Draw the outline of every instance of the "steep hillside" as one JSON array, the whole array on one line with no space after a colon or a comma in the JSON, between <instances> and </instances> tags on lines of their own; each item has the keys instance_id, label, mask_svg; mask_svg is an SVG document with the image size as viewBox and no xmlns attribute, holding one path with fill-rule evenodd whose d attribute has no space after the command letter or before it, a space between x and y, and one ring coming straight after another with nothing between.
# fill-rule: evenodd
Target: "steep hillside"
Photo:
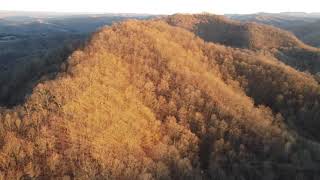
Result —
<instances>
[{"instance_id":1,"label":"steep hillside","mask_svg":"<svg viewBox=\"0 0 320 180\"><path fill-rule=\"evenodd\" d=\"M301 78L303 85L318 88L318 84L310 77L273 60L264 60L265 56L258 56L255 52L233 49L205 42L186 30L173 27L161 21L129 21L101 29L94 34L84 49L76 51L61 67L61 71L53 80L38 84L26 102L11 109L2 109L0 117L0 168L2 179L12 179L36 177L44 179L52 178L99 179L253 179L319 179L319 145L300 136L294 128L279 114L274 114L267 106L255 105L254 101L246 95L244 88L257 93L253 86L253 76L277 72L287 79ZM295 95L295 85L287 84L289 91L285 99ZM261 82L261 86L272 85L277 88L277 82L273 82L268 79ZM319 94L311 92L312 98L319 98ZM306 90L300 93L310 93Z\"/></svg>"},{"instance_id":2,"label":"steep hillside","mask_svg":"<svg viewBox=\"0 0 320 180\"><path fill-rule=\"evenodd\" d=\"M306 71L315 74L320 71L320 50L304 44L291 33L271 26L254 23L242 23L224 18L226 17L207 14L195 15L187 15L178 14L165 18L165 21L172 25L185 28L195 33L202 38L207 41L218 43L229 46L240 48L246 48L257 51L264 51L275 55L278 59L299 70Z\"/></svg>"},{"instance_id":3,"label":"steep hillside","mask_svg":"<svg viewBox=\"0 0 320 180\"><path fill-rule=\"evenodd\" d=\"M285 121L293 128L297 130L304 135L309 137L313 137L320 140L320 137L318 132L319 120L320 87L317 81L311 75L300 72L280 62L272 56L245 50L237 49L232 49L216 45L211 45L203 51L210 59L214 59L219 65L220 72L222 72L223 78L228 80L229 78L238 82L244 89L247 95L253 98L256 104L262 104L271 108L275 112L279 112L285 117ZM220 52L217 51L216 48L220 48Z\"/></svg>"}]
</instances>

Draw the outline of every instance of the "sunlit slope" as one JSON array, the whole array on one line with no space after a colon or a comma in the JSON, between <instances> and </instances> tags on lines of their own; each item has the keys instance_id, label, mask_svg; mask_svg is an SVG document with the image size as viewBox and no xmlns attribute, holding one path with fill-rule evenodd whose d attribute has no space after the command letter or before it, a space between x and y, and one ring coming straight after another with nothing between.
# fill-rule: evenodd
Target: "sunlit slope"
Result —
<instances>
[{"instance_id":1,"label":"sunlit slope","mask_svg":"<svg viewBox=\"0 0 320 180\"><path fill-rule=\"evenodd\" d=\"M190 32L179 28L172 27L162 21L129 21L104 28L94 34L83 50L76 51L62 66L63 71L53 80L42 83L35 88L25 104L14 108L1 110L0 157L0 170L4 179L14 179L22 177L93 179L225 179L229 178L258 179L265 176L272 176L279 179L291 179L297 177L317 177L319 153L315 143L311 144L298 136L294 130L288 130L284 118L279 114L275 115L268 106L254 106L254 100L247 96L240 80L233 76L232 71L224 68L219 60L225 56L236 59L238 51L205 42ZM255 57L255 53L243 51L244 56ZM246 74L242 74L245 82ZM295 173L298 168L300 174Z\"/></svg>"}]
</instances>

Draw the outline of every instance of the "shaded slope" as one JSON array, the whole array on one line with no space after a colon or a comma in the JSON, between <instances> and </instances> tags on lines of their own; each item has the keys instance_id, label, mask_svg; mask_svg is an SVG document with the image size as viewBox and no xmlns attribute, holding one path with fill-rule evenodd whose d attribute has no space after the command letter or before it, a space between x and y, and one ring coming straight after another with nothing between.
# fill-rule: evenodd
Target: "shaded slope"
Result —
<instances>
[{"instance_id":1,"label":"shaded slope","mask_svg":"<svg viewBox=\"0 0 320 180\"><path fill-rule=\"evenodd\" d=\"M294 34L307 44L317 47L319 47L320 43L319 26L319 16L314 15L310 14L306 14L301 16L297 15L285 14L279 13L281 14L275 14L261 13L261 14L239 15L227 15L232 19L233 19L245 22L254 22L271 25L277 27L293 32Z\"/></svg>"},{"instance_id":2,"label":"shaded slope","mask_svg":"<svg viewBox=\"0 0 320 180\"><path fill-rule=\"evenodd\" d=\"M202 38L207 41L218 43L229 46L240 48L246 48L258 51L266 51L273 54L287 64L299 70L308 71L315 74L320 71L320 50L306 45L296 38L292 33L270 26L254 23L242 23L228 19L222 16L210 15L187 15L177 14L166 18L165 21L172 25L182 27L196 33L198 35Z\"/></svg>"},{"instance_id":3,"label":"shaded slope","mask_svg":"<svg viewBox=\"0 0 320 180\"><path fill-rule=\"evenodd\" d=\"M18 41L11 44L8 43L0 44L0 48L2 48L2 52L0 55L0 102L0 106L6 106L8 107L23 103L25 96L31 93L34 86L37 82L41 80L43 74L53 77L59 70L61 65L73 51L85 41L85 37L76 35L64 35L62 36L57 36L42 38L36 38Z\"/></svg>"},{"instance_id":4,"label":"shaded slope","mask_svg":"<svg viewBox=\"0 0 320 180\"><path fill-rule=\"evenodd\" d=\"M302 44L295 36L290 33L271 26L264 25L255 23L240 23L240 22L231 20L223 16L213 15L208 14L190 15L177 14L172 16L167 17L166 21L170 24L176 26L182 27L194 32L198 35L203 39L207 41L214 42L234 47L242 48L255 49L269 49L274 48L296 46Z\"/></svg>"},{"instance_id":5,"label":"shaded slope","mask_svg":"<svg viewBox=\"0 0 320 180\"><path fill-rule=\"evenodd\" d=\"M253 98L256 104L263 104L269 107L275 112L280 112L285 118L287 123L296 127L290 127L309 137L313 137L319 140L320 138L318 131L319 125L319 117L320 87L318 83L311 75L300 72L280 62L272 56L267 56L262 53L258 53L254 52L228 48L217 45L210 45L204 49L204 53L211 59L215 61L219 66L220 70L223 74L223 78L228 82L229 78L238 82L242 88L243 87L248 95Z\"/></svg>"},{"instance_id":6,"label":"shaded slope","mask_svg":"<svg viewBox=\"0 0 320 180\"><path fill-rule=\"evenodd\" d=\"M0 168L5 179L25 177L95 179L232 179L236 178L249 179L259 179L266 176L270 179L317 178L318 174L317 164L319 151L316 143L311 144L287 129L281 116L272 114L271 110L264 106L255 106L251 98L247 97L236 79L230 75L231 71L224 72L218 58L224 54L232 57L239 54L226 53L225 48L206 43L189 32L158 21L130 21L99 30L84 49L75 52L62 67L65 72L58 74L56 79L38 85L24 105L10 109L2 109L0 118L2 125L1 133Z\"/></svg>"},{"instance_id":7,"label":"shaded slope","mask_svg":"<svg viewBox=\"0 0 320 180\"><path fill-rule=\"evenodd\" d=\"M305 23L303 24L299 24L289 28L287 28L288 30L293 32L305 42L311 45L318 47L320 47L320 20L316 20L318 21Z\"/></svg>"}]
</instances>

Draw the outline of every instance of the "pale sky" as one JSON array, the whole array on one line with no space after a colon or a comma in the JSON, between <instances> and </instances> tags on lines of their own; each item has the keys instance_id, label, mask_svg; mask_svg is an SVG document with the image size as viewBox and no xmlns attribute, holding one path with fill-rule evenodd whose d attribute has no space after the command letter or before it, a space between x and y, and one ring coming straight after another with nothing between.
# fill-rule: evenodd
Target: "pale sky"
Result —
<instances>
[{"instance_id":1,"label":"pale sky","mask_svg":"<svg viewBox=\"0 0 320 180\"><path fill-rule=\"evenodd\" d=\"M234 13L239 13L243 14L247 13L264 12L320 12L320 0L244 0L0 0L0 10L38 11L63 12L79 12L102 13L138 13L161 14L184 13L193 13L208 12L217 14Z\"/></svg>"}]
</instances>

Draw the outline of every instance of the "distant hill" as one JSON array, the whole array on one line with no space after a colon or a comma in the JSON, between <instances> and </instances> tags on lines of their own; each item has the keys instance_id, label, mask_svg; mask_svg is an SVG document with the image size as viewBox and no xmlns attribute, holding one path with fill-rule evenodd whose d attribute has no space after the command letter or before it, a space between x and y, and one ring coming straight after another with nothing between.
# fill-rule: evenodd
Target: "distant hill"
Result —
<instances>
[{"instance_id":1,"label":"distant hill","mask_svg":"<svg viewBox=\"0 0 320 180\"><path fill-rule=\"evenodd\" d=\"M49 12L40 12L22 11L10 11L0 10L0 19L7 19L5 18L13 19L17 19L17 17L21 17L38 18L42 18L55 17L60 16L71 15L73 15L69 13L65 13Z\"/></svg>"},{"instance_id":2,"label":"distant hill","mask_svg":"<svg viewBox=\"0 0 320 180\"><path fill-rule=\"evenodd\" d=\"M282 61L291 66L303 71L308 71L314 74L320 72L320 49L309 46L303 43L290 32L271 26L251 22L245 23L228 19L223 16L212 15L208 14L194 15L188 15L179 14L170 16L165 19L169 24L187 29L194 32L202 38L207 41L218 43L229 46L240 48L247 48L252 50L261 51L272 54Z\"/></svg>"},{"instance_id":3,"label":"distant hill","mask_svg":"<svg viewBox=\"0 0 320 180\"><path fill-rule=\"evenodd\" d=\"M277 179L290 180L298 177L302 179L318 179L320 175L319 118L320 86L311 75L300 72L280 62L272 56L257 51L229 47L204 41L195 34L179 27L171 26L161 19L144 21L132 20L105 27L94 33L84 47L77 50L68 58L55 63L56 70L54 76L44 73L25 101L13 107L0 109L0 167L2 179L36 178L49 179L198 179ZM216 26L215 31L202 31L213 25L200 24L197 32L221 32L227 26L231 36L237 28L244 28L240 23L225 20L220 17L208 17L206 24L213 21L224 26ZM193 21L183 21L179 26L194 28L195 22L199 22L199 16L179 16ZM242 44L238 41L232 42L226 41L232 45L242 45L255 48L269 46L260 44ZM283 47L283 41L264 39L278 45ZM177 22L175 17L171 17L170 24ZM289 43L299 43L294 37ZM214 40L219 36L208 34ZM286 32L278 33L288 36Z\"/></svg>"},{"instance_id":4,"label":"distant hill","mask_svg":"<svg viewBox=\"0 0 320 180\"><path fill-rule=\"evenodd\" d=\"M37 33L50 33L51 31L58 32L62 31L84 33L89 33L95 31L96 29L105 25L110 25L114 22L126 19L134 18L135 19L144 19L149 18L154 16L143 14L79 14L65 13L67 14L59 13L31 12L10 12L0 11L0 33L22 34L27 35L37 35Z\"/></svg>"},{"instance_id":5,"label":"distant hill","mask_svg":"<svg viewBox=\"0 0 320 180\"><path fill-rule=\"evenodd\" d=\"M226 15L235 20L239 20L245 22L254 22L266 24L271 25L285 29L292 32L307 44L312 45L318 47L320 46L319 33L319 29L318 25L320 20L320 13L281 13L277 14L263 13L258 14L238 15Z\"/></svg>"},{"instance_id":6,"label":"distant hill","mask_svg":"<svg viewBox=\"0 0 320 180\"><path fill-rule=\"evenodd\" d=\"M318 21L303 24L299 25L300 24L291 27L290 30L288 27L288 30L292 31L295 34L299 37L305 42L309 44L320 48L320 17Z\"/></svg>"},{"instance_id":7,"label":"distant hill","mask_svg":"<svg viewBox=\"0 0 320 180\"><path fill-rule=\"evenodd\" d=\"M5 19L18 20L23 17L26 18L32 18L37 19L41 18L42 19L51 18L55 18L74 17L81 17L96 16L100 17L105 16L111 16L116 17L114 16L129 17L138 17L138 16L142 17L151 16L155 16L153 15L148 14L130 13L91 13L71 12L67 13L59 12L55 12L27 11L8 11L0 10L0 19Z\"/></svg>"},{"instance_id":8,"label":"distant hill","mask_svg":"<svg viewBox=\"0 0 320 180\"><path fill-rule=\"evenodd\" d=\"M309 13L299 12L284 12L282 13L267 13L247 14L226 14L225 16L235 20L250 22L255 22L267 24L272 25L283 28L294 26L298 24L300 24L317 21L320 17L320 13Z\"/></svg>"}]
</instances>

